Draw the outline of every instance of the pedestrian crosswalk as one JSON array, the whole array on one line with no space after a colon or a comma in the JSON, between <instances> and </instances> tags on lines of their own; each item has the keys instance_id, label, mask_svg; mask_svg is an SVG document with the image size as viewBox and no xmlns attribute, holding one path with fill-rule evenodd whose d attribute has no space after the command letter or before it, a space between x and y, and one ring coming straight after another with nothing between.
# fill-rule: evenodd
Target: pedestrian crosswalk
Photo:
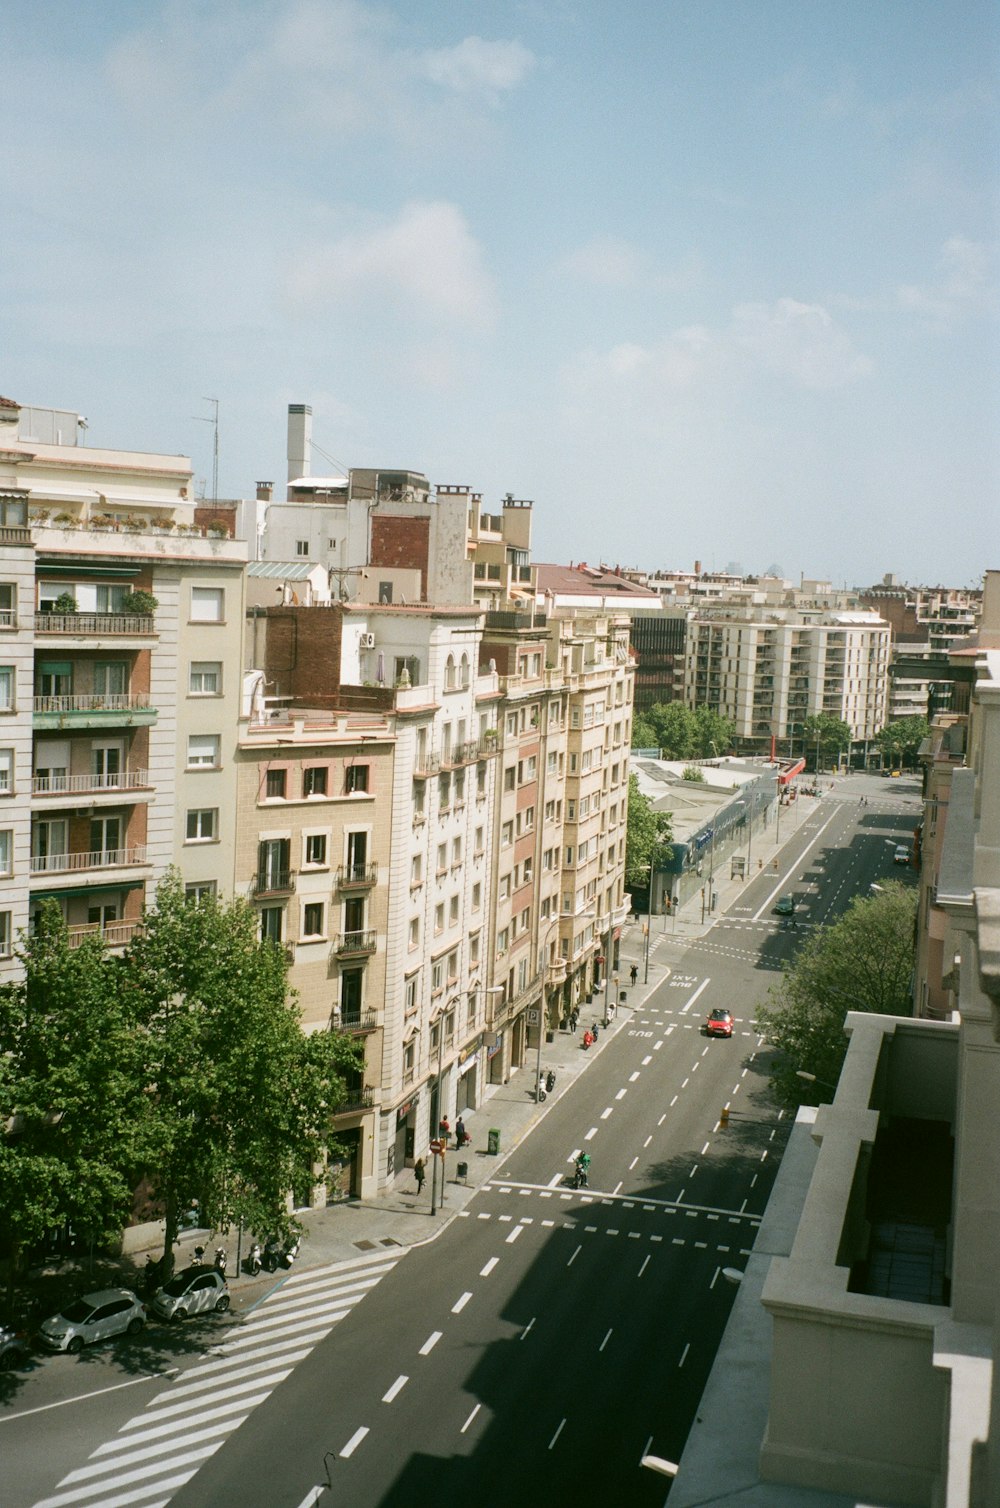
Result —
<instances>
[{"instance_id":1,"label":"pedestrian crosswalk","mask_svg":"<svg viewBox=\"0 0 1000 1508\"><path fill-rule=\"evenodd\" d=\"M86 1464L63 1477L52 1495L36 1502L32 1508L123 1508L134 1504L146 1508L164 1508L171 1498L324 1337L398 1264L405 1252L376 1254L293 1274L252 1311L217 1337L203 1361L183 1371L147 1408L126 1422L113 1439L95 1449Z\"/></svg>"}]
</instances>

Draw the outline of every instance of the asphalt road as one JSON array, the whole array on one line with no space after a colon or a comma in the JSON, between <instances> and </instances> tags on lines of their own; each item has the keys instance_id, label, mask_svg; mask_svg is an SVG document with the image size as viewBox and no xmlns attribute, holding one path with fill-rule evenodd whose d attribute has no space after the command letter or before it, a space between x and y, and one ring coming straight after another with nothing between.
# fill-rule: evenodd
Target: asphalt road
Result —
<instances>
[{"instance_id":1,"label":"asphalt road","mask_svg":"<svg viewBox=\"0 0 1000 1508\"><path fill-rule=\"evenodd\" d=\"M0 1499L7 1508L71 1508L123 1503L298 1508L308 1504L420 1504L441 1497L477 1503L662 1503L667 1483L639 1466L643 1453L678 1459L724 1326L733 1293L720 1270L743 1265L784 1145L785 1124L765 1092L767 1061L753 1026L756 1003L813 926L827 924L872 883L907 874L892 864L893 848L913 830L913 793L858 779L853 798L809 803L778 867L756 872L706 937L687 943L668 930L651 937L652 994L574 1087L551 1103L537 1128L437 1241L400 1258L380 1255L327 1270L301 1270L237 1328L212 1321L180 1332L159 1330L76 1359L49 1358L4 1398L0 1417ZM707 1010L722 1003L737 1015L734 1040L707 1040L700 1032ZM593 1159L589 1192L565 1187L576 1151L586 1146ZM773 916L773 901L790 890L800 898L793 928Z\"/></svg>"}]
</instances>

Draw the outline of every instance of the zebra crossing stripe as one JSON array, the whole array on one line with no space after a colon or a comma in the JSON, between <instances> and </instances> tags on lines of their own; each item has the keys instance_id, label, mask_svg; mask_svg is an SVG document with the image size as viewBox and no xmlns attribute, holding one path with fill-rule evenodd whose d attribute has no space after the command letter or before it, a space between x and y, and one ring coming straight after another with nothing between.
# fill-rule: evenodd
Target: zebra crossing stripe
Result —
<instances>
[{"instance_id":1,"label":"zebra crossing stripe","mask_svg":"<svg viewBox=\"0 0 1000 1508\"><path fill-rule=\"evenodd\" d=\"M241 1323L233 1324L214 1346L208 1358L184 1371L140 1413L125 1422L115 1437L92 1450L86 1464L66 1474L51 1496L38 1501L32 1508L166 1508L175 1492L180 1489L310 1352L400 1262L405 1250L388 1258L383 1253L296 1274L271 1292Z\"/></svg>"}]
</instances>

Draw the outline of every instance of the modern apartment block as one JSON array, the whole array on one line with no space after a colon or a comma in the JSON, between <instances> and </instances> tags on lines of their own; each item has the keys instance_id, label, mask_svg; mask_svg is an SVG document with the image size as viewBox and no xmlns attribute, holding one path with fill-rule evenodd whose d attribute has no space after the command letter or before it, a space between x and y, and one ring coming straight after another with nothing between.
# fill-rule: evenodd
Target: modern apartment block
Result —
<instances>
[{"instance_id":1,"label":"modern apartment block","mask_svg":"<svg viewBox=\"0 0 1000 1508\"><path fill-rule=\"evenodd\" d=\"M6 955L43 897L56 898L75 938L99 928L111 947L127 941L157 880L173 862L192 885L232 889L235 848L235 715L240 696L245 548L194 524L190 463L182 457L86 448L76 442L85 429L75 413L21 406L7 399L0 404L0 501L6 522L0 541L7 666L0 676L0 692L7 696L7 736L0 757L13 813L5 840L8 862L0 936Z\"/></svg>"},{"instance_id":2,"label":"modern apartment block","mask_svg":"<svg viewBox=\"0 0 1000 1508\"><path fill-rule=\"evenodd\" d=\"M689 623L683 699L693 708L707 706L734 722L737 748L745 752L766 752L773 739L788 742L788 752L802 752L802 725L808 716L828 714L849 724L853 745L862 745L862 754L886 722L887 674L890 646L890 627L874 613L848 610L807 614L795 609L760 611L728 606L702 610Z\"/></svg>"}]
</instances>

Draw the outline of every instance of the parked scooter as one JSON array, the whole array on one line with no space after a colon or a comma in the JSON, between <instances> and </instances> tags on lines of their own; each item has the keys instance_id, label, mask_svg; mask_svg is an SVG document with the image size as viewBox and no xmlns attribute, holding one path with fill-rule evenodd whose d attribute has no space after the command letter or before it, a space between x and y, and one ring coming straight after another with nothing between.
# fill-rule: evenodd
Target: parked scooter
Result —
<instances>
[{"instance_id":1,"label":"parked scooter","mask_svg":"<svg viewBox=\"0 0 1000 1508\"><path fill-rule=\"evenodd\" d=\"M228 1253L225 1248L220 1246L215 1252L214 1263L215 1270L225 1279L228 1264Z\"/></svg>"},{"instance_id":2,"label":"parked scooter","mask_svg":"<svg viewBox=\"0 0 1000 1508\"><path fill-rule=\"evenodd\" d=\"M251 1245L249 1252L245 1260L245 1269L249 1276L256 1276L260 1273L262 1264L261 1257L261 1248L259 1242L255 1241Z\"/></svg>"},{"instance_id":3,"label":"parked scooter","mask_svg":"<svg viewBox=\"0 0 1000 1508\"><path fill-rule=\"evenodd\" d=\"M552 1093L554 1089L556 1081L556 1075L554 1071L550 1069L547 1073L545 1086L548 1093Z\"/></svg>"},{"instance_id":4,"label":"parked scooter","mask_svg":"<svg viewBox=\"0 0 1000 1508\"><path fill-rule=\"evenodd\" d=\"M285 1247L282 1258L283 1262L286 1267L291 1267L300 1249L301 1239L300 1235L295 1235Z\"/></svg>"},{"instance_id":5,"label":"parked scooter","mask_svg":"<svg viewBox=\"0 0 1000 1508\"><path fill-rule=\"evenodd\" d=\"M270 1236L266 1239L263 1255L263 1264L266 1271L272 1273L277 1269L281 1254L281 1244L276 1236Z\"/></svg>"},{"instance_id":6,"label":"parked scooter","mask_svg":"<svg viewBox=\"0 0 1000 1508\"><path fill-rule=\"evenodd\" d=\"M540 1103L545 1101L547 1097L545 1086L545 1080L543 1075L539 1075L536 1087L536 1102Z\"/></svg>"}]
</instances>

